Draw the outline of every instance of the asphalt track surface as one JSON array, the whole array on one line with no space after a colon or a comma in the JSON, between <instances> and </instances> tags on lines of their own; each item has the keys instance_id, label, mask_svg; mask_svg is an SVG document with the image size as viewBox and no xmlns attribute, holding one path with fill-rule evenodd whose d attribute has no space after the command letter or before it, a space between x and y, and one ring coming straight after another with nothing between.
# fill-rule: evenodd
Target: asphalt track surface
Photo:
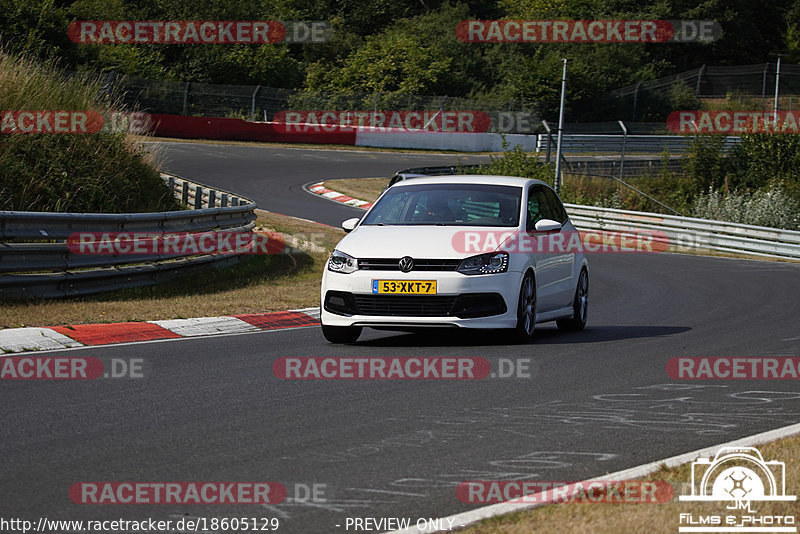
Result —
<instances>
[{"instance_id":1,"label":"asphalt track surface","mask_svg":"<svg viewBox=\"0 0 800 534\"><path fill-rule=\"evenodd\" d=\"M466 156L359 151L321 150L253 146L176 143L164 143L165 170L212 186L247 195L262 209L313 220L337 227L344 219L363 215L363 210L335 203L324 198L314 198L303 190L303 185L324 179L363 177L389 177L396 172L407 168L460 163L482 163L490 161L488 156Z\"/></svg>"},{"instance_id":2,"label":"asphalt track surface","mask_svg":"<svg viewBox=\"0 0 800 534\"><path fill-rule=\"evenodd\" d=\"M800 421L800 392L795 381L673 381L665 374L666 361L677 356L800 356L797 298L800 293L800 265L666 254L605 254L591 257L590 324L583 333L560 333L552 325L540 325L535 341L525 345L510 344L502 334L441 332L410 334L367 330L355 346L328 345L318 327L72 350L58 354L146 359L145 379L78 381L2 381L0 517L80 519L215 517L279 517L283 533L344 533L347 517L440 517L477 507L457 501L454 486L465 480L579 481ZM208 148L199 149L189 163L180 163L191 145L169 153L171 171L200 180L229 170L233 176L228 188L255 198L277 196L294 215L328 205L298 190L303 183L322 178L377 175L412 156L393 155L385 166L359 154L336 152L336 163L320 160L316 177L308 168L291 179L291 164L277 165L283 149L234 147L231 158L216 156L201 160ZM530 360L531 378L499 378L469 381L288 381L274 377L271 364L278 358L293 356L477 356L492 362ZM325 502L288 501L275 506L96 506L72 504L66 490L77 481L277 481L287 486L291 498L299 485L324 484ZM191 176L191 164L207 174ZM250 168L249 181L237 174Z\"/></svg>"}]
</instances>

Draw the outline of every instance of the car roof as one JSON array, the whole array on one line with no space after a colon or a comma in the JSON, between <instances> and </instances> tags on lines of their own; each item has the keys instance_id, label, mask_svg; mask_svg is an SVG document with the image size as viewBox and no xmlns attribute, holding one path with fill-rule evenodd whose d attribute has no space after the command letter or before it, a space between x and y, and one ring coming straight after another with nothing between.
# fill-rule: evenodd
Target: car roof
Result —
<instances>
[{"instance_id":1,"label":"car roof","mask_svg":"<svg viewBox=\"0 0 800 534\"><path fill-rule=\"evenodd\" d=\"M534 183L539 184L548 185L544 181L528 178L494 175L437 175L439 176L421 177L415 177L410 180L402 180L393 185L392 188L401 187L406 187L415 185L440 183L499 185L516 186L520 187Z\"/></svg>"}]
</instances>

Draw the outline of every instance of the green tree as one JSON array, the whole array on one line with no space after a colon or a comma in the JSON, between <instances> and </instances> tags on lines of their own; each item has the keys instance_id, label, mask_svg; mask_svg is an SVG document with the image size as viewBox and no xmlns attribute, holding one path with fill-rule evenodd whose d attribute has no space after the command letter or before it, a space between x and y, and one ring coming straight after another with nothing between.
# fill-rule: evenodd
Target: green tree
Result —
<instances>
[{"instance_id":1,"label":"green tree","mask_svg":"<svg viewBox=\"0 0 800 534\"><path fill-rule=\"evenodd\" d=\"M44 59L57 58L74 61L77 51L76 46L67 38L68 16L64 9L58 6L54 0L0 0L0 34L6 51Z\"/></svg>"},{"instance_id":2,"label":"green tree","mask_svg":"<svg viewBox=\"0 0 800 534\"><path fill-rule=\"evenodd\" d=\"M789 134L749 134L741 136L743 140L736 147L731 157L735 180L733 186L750 189L763 187L770 181L776 181L782 183L789 193L800 200L800 136Z\"/></svg>"},{"instance_id":3,"label":"green tree","mask_svg":"<svg viewBox=\"0 0 800 534\"><path fill-rule=\"evenodd\" d=\"M455 29L458 22L469 17L467 6L463 4L448 5L438 11L399 21L383 32L366 38L363 45L355 49L346 57L337 63L319 61L309 66L305 87L311 91L346 91L350 92L443 95L462 96L480 88L490 81L480 48L476 45L463 43L456 38Z\"/></svg>"}]
</instances>

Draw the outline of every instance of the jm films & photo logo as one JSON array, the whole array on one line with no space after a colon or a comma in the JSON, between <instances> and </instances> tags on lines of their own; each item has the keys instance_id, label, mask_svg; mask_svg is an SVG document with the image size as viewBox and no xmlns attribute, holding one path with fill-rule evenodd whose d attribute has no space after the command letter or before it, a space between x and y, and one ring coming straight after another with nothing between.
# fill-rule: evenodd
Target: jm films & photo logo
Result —
<instances>
[{"instance_id":1,"label":"jm films & photo logo","mask_svg":"<svg viewBox=\"0 0 800 534\"><path fill-rule=\"evenodd\" d=\"M679 513L679 532L759 532L764 533L797 532L795 515L760 513L756 507L765 502L796 502L796 495L786 495L785 463L775 460L765 461L760 451L752 447L722 447L713 458L702 457L692 463L691 480L691 495L680 495L678 501L691 502L725 503L724 509L710 513Z\"/></svg>"}]
</instances>

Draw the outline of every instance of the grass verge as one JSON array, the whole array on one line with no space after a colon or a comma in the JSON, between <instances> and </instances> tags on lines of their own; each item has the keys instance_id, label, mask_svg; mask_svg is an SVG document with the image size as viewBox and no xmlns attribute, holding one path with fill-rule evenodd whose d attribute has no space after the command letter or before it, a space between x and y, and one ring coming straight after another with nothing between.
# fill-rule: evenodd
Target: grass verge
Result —
<instances>
[{"instance_id":1,"label":"grass verge","mask_svg":"<svg viewBox=\"0 0 800 534\"><path fill-rule=\"evenodd\" d=\"M564 534L614 534L622 532L637 534L662 533L677 533L680 526L679 522L680 514L713 515L739 514L725 510L725 503L715 502L704 503L682 502L678 500L678 495L690 495L691 467L691 463L673 468L663 467L643 480L668 482L673 486L675 493L671 501L663 504L612 504L566 503L546 505L530 510L485 520L471 527L458 531L464 534L511 534L557 532ZM766 461L775 460L784 462L786 466L786 495L800 495L800 436L792 436L757 447ZM771 515L795 516L800 508L797 502L753 502L754 516Z\"/></svg>"},{"instance_id":2,"label":"grass verge","mask_svg":"<svg viewBox=\"0 0 800 534\"><path fill-rule=\"evenodd\" d=\"M389 178L359 178L355 179L341 179L329 180L324 182L325 187L352 197L358 199L372 201L376 200L380 194L389 182Z\"/></svg>"},{"instance_id":3,"label":"grass verge","mask_svg":"<svg viewBox=\"0 0 800 534\"><path fill-rule=\"evenodd\" d=\"M29 57L7 54L0 49L0 107L3 117L0 143L0 210L56 212L115 213L164 211L181 209L179 204L160 178L153 156L124 131L115 131L114 122L109 120L120 110L116 103L106 99L99 79L81 73L67 78L56 64L39 62ZM75 127L76 133L54 133L59 128L55 112L92 113L94 127L98 127L102 115L104 128L95 132L87 123L85 128ZM17 123L13 112L40 112L35 119L23 121L21 113ZM21 133L38 128L43 133Z\"/></svg>"},{"instance_id":4,"label":"grass verge","mask_svg":"<svg viewBox=\"0 0 800 534\"><path fill-rule=\"evenodd\" d=\"M287 254L254 257L230 267L206 270L157 285L123 290L87 297L53 300L0 302L0 328L13 328L27 326L54 326L68 324L99 323L156 320L278 311L319 305L319 292L321 272L328 255L338 240L344 235L342 231L325 225L259 210L257 224L263 229L281 233L298 250Z\"/></svg>"}]
</instances>

